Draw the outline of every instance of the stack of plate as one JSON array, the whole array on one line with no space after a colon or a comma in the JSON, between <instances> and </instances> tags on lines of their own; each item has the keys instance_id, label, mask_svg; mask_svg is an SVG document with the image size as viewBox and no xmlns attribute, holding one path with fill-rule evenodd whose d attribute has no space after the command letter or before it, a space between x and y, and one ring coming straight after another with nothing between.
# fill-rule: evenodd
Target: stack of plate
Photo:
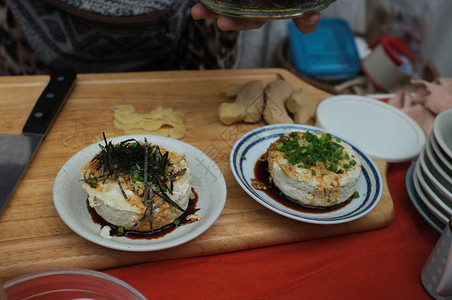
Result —
<instances>
[{"instance_id":1,"label":"stack of plate","mask_svg":"<svg viewBox=\"0 0 452 300\"><path fill-rule=\"evenodd\" d=\"M421 152L417 161L410 168L407 174L406 181L408 191L411 199L419 211L429 223L439 231L442 231L452 216L452 108L438 115L435 120L432 132L428 137L427 141Z\"/></svg>"}]
</instances>

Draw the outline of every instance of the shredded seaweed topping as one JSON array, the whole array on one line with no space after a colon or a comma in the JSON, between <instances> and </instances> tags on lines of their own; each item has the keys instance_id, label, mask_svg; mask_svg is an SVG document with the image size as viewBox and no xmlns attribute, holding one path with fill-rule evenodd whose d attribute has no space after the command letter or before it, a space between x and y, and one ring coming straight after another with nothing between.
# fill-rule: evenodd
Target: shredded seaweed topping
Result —
<instances>
[{"instance_id":1,"label":"shredded seaweed topping","mask_svg":"<svg viewBox=\"0 0 452 300\"><path fill-rule=\"evenodd\" d=\"M170 172L171 164L168 158L169 153L161 150L159 146L150 145L146 138L143 144L134 139L129 139L116 144L107 141L103 133L104 145L99 144L101 151L90 161L96 166L96 170L100 172L100 176L90 177L82 180L89 183L98 182L102 178L105 182L108 178L113 176L118 184L124 198L128 198L119 180L120 176L131 175L133 181L139 181L144 183L144 203L146 210L142 218L135 223L134 228L143 221L146 217L150 217L150 228L152 231L152 213L162 202L154 206L152 202L153 196L157 195L166 202L183 212L185 211L167 195L173 194L173 183L178 177L186 172L185 168L174 173Z\"/></svg>"}]
</instances>

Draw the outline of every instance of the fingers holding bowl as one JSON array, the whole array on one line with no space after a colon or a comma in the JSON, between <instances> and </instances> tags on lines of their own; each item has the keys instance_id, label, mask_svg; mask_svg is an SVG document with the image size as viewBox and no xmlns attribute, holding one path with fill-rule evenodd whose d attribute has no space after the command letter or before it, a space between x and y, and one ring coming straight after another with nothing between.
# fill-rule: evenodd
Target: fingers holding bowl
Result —
<instances>
[{"instance_id":1,"label":"fingers holding bowl","mask_svg":"<svg viewBox=\"0 0 452 300\"><path fill-rule=\"evenodd\" d=\"M218 28L224 31L241 31L248 30L257 29L263 26L267 22L264 20L257 20L241 18L237 18L221 15L209 9L203 4L199 2L192 7L191 12L192 16L195 20L208 19L217 19L217 24ZM316 12L300 17L294 18L292 19L296 26L302 33L307 34L312 32L316 30L318 26L320 18L320 13Z\"/></svg>"},{"instance_id":2,"label":"fingers holding bowl","mask_svg":"<svg viewBox=\"0 0 452 300\"><path fill-rule=\"evenodd\" d=\"M304 34L308 34L314 32L317 28L319 24L320 18L320 13L313 13L301 17L295 18L292 19L298 30Z\"/></svg>"},{"instance_id":3,"label":"fingers holding bowl","mask_svg":"<svg viewBox=\"0 0 452 300\"><path fill-rule=\"evenodd\" d=\"M192 7L191 12L192 16L195 20L206 19L217 19L217 24L218 28L224 31L241 31L248 30L257 29L261 27L265 24L265 21L261 21L245 19L236 18L220 15L210 10L201 3L198 3Z\"/></svg>"}]
</instances>

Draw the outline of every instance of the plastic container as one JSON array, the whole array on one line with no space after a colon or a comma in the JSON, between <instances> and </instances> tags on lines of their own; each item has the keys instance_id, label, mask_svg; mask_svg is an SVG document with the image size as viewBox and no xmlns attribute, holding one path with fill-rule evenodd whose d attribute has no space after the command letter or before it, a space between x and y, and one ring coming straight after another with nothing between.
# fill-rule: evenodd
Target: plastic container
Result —
<instances>
[{"instance_id":1,"label":"plastic container","mask_svg":"<svg viewBox=\"0 0 452 300\"><path fill-rule=\"evenodd\" d=\"M360 60L354 36L347 22L341 19L335 18L322 18L319 23L317 30L310 34L304 35L296 28L293 22L289 23L289 32L290 54L295 68L300 72L308 76L323 80L345 80L356 76L361 70Z\"/></svg>"}]
</instances>

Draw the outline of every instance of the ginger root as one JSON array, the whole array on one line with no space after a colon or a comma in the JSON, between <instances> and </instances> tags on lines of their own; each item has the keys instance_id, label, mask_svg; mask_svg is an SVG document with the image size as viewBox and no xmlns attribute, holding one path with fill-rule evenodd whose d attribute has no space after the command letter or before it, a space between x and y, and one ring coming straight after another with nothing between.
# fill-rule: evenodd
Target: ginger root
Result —
<instances>
[{"instance_id":1,"label":"ginger root","mask_svg":"<svg viewBox=\"0 0 452 300\"><path fill-rule=\"evenodd\" d=\"M294 123L294 122L286 110L286 102L293 90L292 85L288 82L284 80L275 80L268 83L264 90L265 98L265 107L263 113L263 117L266 123L269 124Z\"/></svg>"},{"instance_id":2,"label":"ginger root","mask_svg":"<svg viewBox=\"0 0 452 300\"><path fill-rule=\"evenodd\" d=\"M225 91L225 93L227 96L228 97L236 97L240 91L244 86L246 84L237 83L239 84L232 84L227 87Z\"/></svg>"},{"instance_id":3,"label":"ginger root","mask_svg":"<svg viewBox=\"0 0 452 300\"><path fill-rule=\"evenodd\" d=\"M289 112L293 114L293 118L295 123L300 124L306 124L309 120L315 116L316 110L316 105L315 101L308 90L304 88L298 88L293 91L286 103L286 107Z\"/></svg>"},{"instance_id":4,"label":"ginger root","mask_svg":"<svg viewBox=\"0 0 452 300\"><path fill-rule=\"evenodd\" d=\"M229 91L226 94L233 95L235 90L237 94L235 101L231 103L225 102L219 106L219 117L221 122L226 125L230 125L242 121L249 123L257 123L261 118L264 107L263 84L262 80L254 80L246 83L242 86L237 85Z\"/></svg>"}]
</instances>

